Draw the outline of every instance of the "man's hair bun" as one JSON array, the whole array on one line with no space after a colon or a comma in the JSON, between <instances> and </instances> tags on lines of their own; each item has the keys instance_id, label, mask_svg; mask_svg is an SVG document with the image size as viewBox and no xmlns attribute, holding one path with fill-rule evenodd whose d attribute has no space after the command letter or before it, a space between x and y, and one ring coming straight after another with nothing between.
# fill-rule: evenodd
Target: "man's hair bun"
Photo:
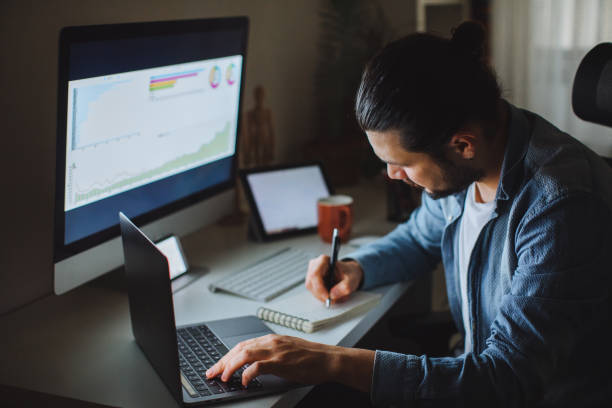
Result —
<instances>
[{"instance_id":1,"label":"man's hair bun","mask_svg":"<svg viewBox=\"0 0 612 408\"><path fill-rule=\"evenodd\" d=\"M482 24L474 21L467 21L462 23L452 30L452 36L451 43L453 47L458 53L466 55L478 60L482 60L485 54L485 29Z\"/></svg>"}]
</instances>

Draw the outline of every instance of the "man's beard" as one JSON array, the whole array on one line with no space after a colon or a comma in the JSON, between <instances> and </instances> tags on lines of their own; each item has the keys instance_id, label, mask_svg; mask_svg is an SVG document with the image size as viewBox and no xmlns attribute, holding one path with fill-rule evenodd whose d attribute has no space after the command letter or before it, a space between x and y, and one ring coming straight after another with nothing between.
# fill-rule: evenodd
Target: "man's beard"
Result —
<instances>
[{"instance_id":1,"label":"man's beard","mask_svg":"<svg viewBox=\"0 0 612 408\"><path fill-rule=\"evenodd\" d=\"M484 170L480 169L476 169L468 166L454 164L454 163L444 157L436 157L435 160L441 170L442 176L447 188L441 190L425 191L432 199L440 199L460 192L466 189L472 183L481 179L484 175ZM403 180L408 184L423 189L422 187L417 185L409 180Z\"/></svg>"}]
</instances>

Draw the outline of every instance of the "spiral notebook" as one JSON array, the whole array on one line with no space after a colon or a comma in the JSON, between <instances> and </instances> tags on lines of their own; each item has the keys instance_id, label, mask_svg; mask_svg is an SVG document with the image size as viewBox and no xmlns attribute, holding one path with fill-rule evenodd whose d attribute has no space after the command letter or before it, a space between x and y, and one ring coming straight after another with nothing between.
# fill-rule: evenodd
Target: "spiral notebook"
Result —
<instances>
[{"instance_id":1,"label":"spiral notebook","mask_svg":"<svg viewBox=\"0 0 612 408\"><path fill-rule=\"evenodd\" d=\"M305 290L297 294L288 298L282 299L263 307L258 308L257 315L260 319L291 328L309 333L319 329L325 326L358 314L376 305L381 298L380 294L361 291L352 294L348 300L344 302L332 305L329 309L309 292Z\"/></svg>"}]
</instances>

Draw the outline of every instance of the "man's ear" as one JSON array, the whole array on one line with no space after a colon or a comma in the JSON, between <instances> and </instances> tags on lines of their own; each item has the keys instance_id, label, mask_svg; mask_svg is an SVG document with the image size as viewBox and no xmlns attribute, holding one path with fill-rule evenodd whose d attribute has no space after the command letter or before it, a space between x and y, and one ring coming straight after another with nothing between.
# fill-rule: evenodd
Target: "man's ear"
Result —
<instances>
[{"instance_id":1,"label":"man's ear","mask_svg":"<svg viewBox=\"0 0 612 408\"><path fill-rule=\"evenodd\" d=\"M473 159L475 155L476 136L472 132L460 130L453 135L450 140L448 145L450 150L464 159L469 160Z\"/></svg>"}]
</instances>

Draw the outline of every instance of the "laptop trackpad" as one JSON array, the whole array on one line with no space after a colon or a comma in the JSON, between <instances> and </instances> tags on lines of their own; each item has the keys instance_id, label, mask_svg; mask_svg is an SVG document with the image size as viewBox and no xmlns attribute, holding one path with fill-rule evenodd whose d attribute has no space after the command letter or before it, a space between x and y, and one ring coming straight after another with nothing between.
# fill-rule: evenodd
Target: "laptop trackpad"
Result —
<instances>
[{"instance_id":1,"label":"laptop trackpad","mask_svg":"<svg viewBox=\"0 0 612 408\"><path fill-rule=\"evenodd\" d=\"M251 338L257 337L272 333L272 331L255 316L245 316L243 317L206 322L206 324L228 347L232 347L241 341Z\"/></svg>"},{"instance_id":2,"label":"laptop trackpad","mask_svg":"<svg viewBox=\"0 0 612 408\"><path fill-rule=\"evenodd\" d=\"M267 332L253 333L244 335L227 337L223 337L221 338L223 342L230 349L242 341L257 337L263 336L270 333L269 331Z\"/></svg>"}]
</instances>

